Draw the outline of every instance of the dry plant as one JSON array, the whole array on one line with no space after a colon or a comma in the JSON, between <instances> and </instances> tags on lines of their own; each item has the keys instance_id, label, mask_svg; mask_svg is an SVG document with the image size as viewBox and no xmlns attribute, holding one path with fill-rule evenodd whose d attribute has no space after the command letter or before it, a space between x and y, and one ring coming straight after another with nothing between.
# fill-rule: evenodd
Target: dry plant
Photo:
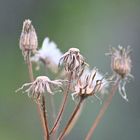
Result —
<instances>
[{"instance_id":1,"label":"dry plant","mask_svg":"<svg viewBox=\"0 0 140 140\"><path fill-rule=\"evenodd\" d=\"M110 104L114 95L118 89L120 94L122 98L128 101L127 95L125 90L125 86L129 79L133 77L131 74L131 62L130 53L131 51L129 47L126 49L121 46L120 45L117 49L111 48L109 53L107 54L111 56L111 68L113 72L113 76L109 77L100 73L96 67L90 70L89 66L86 62L86 59L83 57L78 48L70 48L67 52L63 54L58 48L56 44L47 37L44 40L42 46L39 50L37 49L38 45L37 35L35 30L32 24L31 20L28 19L23 22L23 26L20 38L20 42L19 44L22 51L23 56L28 68L30 82L23 84L23 86L17 90L17 92L22 91L28 95L36 103L41 122L44 135L44 140L63 140L72 130L80 116L83 105L87 98L93 97L97 98L101 102L103 102L102 106L87 135L85 138L86 140L90 140L93 134L95 129L98 125L106 110ZM41 62L45 67L43 67L47 70L49 69L56 77L60 78L52 80L48 76L39 76L34 79L32 63L36 64L36 70L39 70ZM65 114L65 110L67 107L67 100L75 101L76 103L75 107L68 120L66 124L62 130L60 130L60 122L63 121L63 117ZM55 96L54 92L55 93L62 91L62 99L61 104L56 117L54 114L56 114L54 107L55 107L53 96ZM50 105L52 109L52 114L47 114L46 97L46 92L50 95L49 97L52 101ZM50 120L48 118L49 115L53 115L51 117L54 118L52 127L48 126ZM107 99L103 100L104 94L107 93ZM68 99L70 94L72 99Z\"/></svg>"}]
</instances>

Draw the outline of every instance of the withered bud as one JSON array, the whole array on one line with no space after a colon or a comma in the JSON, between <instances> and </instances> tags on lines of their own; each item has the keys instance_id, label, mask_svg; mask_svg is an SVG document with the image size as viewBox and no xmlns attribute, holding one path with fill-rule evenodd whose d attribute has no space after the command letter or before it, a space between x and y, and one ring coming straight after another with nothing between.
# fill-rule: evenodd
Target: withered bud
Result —
<instances>
[{"instance_id":1,"label":"withered bud","mask_svg":"<svg viewBox=\"0 0 140 140\"><path fill-rule=\"evenodd\" d=\"M86 65L84 57L80 54L80 50L77 48L71 48L60 58L59 65L62 64L64 65L64 67L67 72L72 72L74 77L76 78L77 77L79 78L82 74Z\"/></svg>"},{"instance_id":2,"label":"withered bud","mask_svg":"<svg viewBox=\"0 0 140 140\"><path fill-rule=\"evenodd\" d=\"M131 69L131 65L130 52L131 52L129 48L129 47L126 49L121 46L119 46L118 49L113 48L112 47L110 52L111 58L111 64L112 70L123 78L125 78L125 77L130 75Z\"/></svg>"},{"instance_id":3,"label":"withered bud","mask_svg":"<svg viewBox=\"0 0 140 140\"><path fill-rule=\"evenodd\" d=\"M32 52L33 54L36 50L38 46L38 41L36 32L31 22L31 20L27 19L23 22L23 26L20 38L19 45L25 60L27 59L27 55L29 58Z\"/></svg>"}]
</instances>

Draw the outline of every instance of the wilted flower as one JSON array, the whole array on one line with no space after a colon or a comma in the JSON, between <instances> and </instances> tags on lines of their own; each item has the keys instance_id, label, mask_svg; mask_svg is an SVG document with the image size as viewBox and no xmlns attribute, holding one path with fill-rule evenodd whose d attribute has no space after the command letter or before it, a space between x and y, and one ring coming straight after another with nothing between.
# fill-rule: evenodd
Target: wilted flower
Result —
<instances>
[{"instance_id":1,"label":"wilted flower","mask_svg":"<svg viewBox=\"0 0 140 140\"><path fill-rule=\"evenodd\" d=\"M87 67L84 71L80 79L81 79L82 82L88 74L89 76L95 69L96 71L96 77L95 75L94 79L92 83L94 87L96 85L96 81L100 79L102 79L102 82L100 90L98 95L97 97L95 93L95 95L98 99L103 98L105 94L109 93L108 92L108 88L110 83L109 82L106 78L107 73L105 74L103 74L100 72L95 68L92 70Z\"/></svg>"},{"instance_id":2,"label":"wilted flower","mask_svg":"<svg viewBox=\"0 0 140 140\"><path fill-rule=\"evenodd\" d=\"M62 88L62 80L53 80L53 81L48 78L49 77L43 76L39 76L39 78L38 76L34 82L24 84L21 88L19 88L16 92L23 89L24 87L27 88L24 92L26 92L30 98L31 97L32 97L36 99L40 99L40 96L46 92L51 93L49 94L53 94L53 91L51 91L55 88Z\"/></svg>"},{"instance_id":3,"label":"wilted flower","mask_svg":"<svg viewBox=\"0 0 140 140\"><path fill-rule=\"evenodd\" d=\"M118 46L118 49L113 48L112 47L110 52L111 58L111 66L113 71L117 74L123 78L127 77L125 76L130 76L131 69L132 65L131 66L130 52L131 52L129 48L129 47L126 49L121 46Z\"/></svg>"},{"instance_id":4,"label":"wilted flower","mask_svg":"<svg viewBox=\"0 0 140 140\"><path fill-rule=\"evenodd\" d=\"M35 55L31 57L31 61L37 63L37 65L40 61L44 63L46 67L50 69L54 72L58 72L58 66L60 57L61 59L62 53L58 48L55 42L51 41L50 40L48 37L46 37L43 42L41 49L38 50Z\"/></svg>"},{"instance_id":5,"label":"wilted flower","mask_svg":"<svg viewBox=\"0 0 140 140\"><path fill-rule=\"evenodd\" d=\"M87 75L84 75L82 79L79 79L77 85L75 87L75 91L76 92L72 93L72 99L74 100L75 97L78 97L85 98L89 96L95 95L97 93L101 91L104 85L103 83L104 77L100 78L97 76L98 71L96 70L98 69L93 69L91 73Z\"/></svg>"},{"instance_id":6,"label":"wilted flower","mask_svg":"<svg viewBox=\"0 0 140 140\"><path fill-rule=\"evenodd\" d=\"M22 32L21 33L19 45L25 60L26 60L28 55L30 56L31 53L36 51L38 44L38 42L36 32L31 22L32 21L28 19L24 21L23 24Z\"/></svg>"},{"instance_id":7,"label":"wilted flower","mask_svg":"<svg viewBox=\"0 0 140 140\"><path fill-rule=\"evenodd\" d=\"M128 49L123 48L122 46L118 46L118 49L112 48L111 49L109 55L111 55L111 66L114 73L113 77L117 77L117 78L121 77L121 80L119 84L119 91L122 97L127 101L128 101L127 96L125 90L126 81L127 81L129 77L134 77L131 74L131 70L132 66L131 62L130 53L131 51L129 47L126 48Z\"/></svg>"},{"instance_id":8,"label":"wilted flower","mask_svg":"<svg viewBox=\"0 0 140 140\"><path fill-rule=\"evenodd\" d=\"M77 75L79 79L80 75L81 76L84 70L86 64L85 61L84 57L80 54L80 50L76 48L70 48L60 59L59 65L62 64L63 64L66 71L69 72L73 72L73 74L76 78Z\"/></svg>"}]
</instances>

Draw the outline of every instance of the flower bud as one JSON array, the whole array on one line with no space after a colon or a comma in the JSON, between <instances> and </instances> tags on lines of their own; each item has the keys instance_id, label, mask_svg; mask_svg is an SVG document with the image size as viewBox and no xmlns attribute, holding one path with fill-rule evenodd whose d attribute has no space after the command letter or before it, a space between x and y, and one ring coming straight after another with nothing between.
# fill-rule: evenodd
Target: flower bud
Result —
<instances>
[{"instance_id":1,"label":"flower bud","mask_svg":"<svg viewBox=\"0 0 140 140\"><path fill-rule=\"evenodd\" d=\"M28 19L24 21L23 24L22 32L21 33L19 45L25 60L32 54L30 53L34 53L36 51L38 44L37 35L35 30L31 22L32 21Z\"/></svg>"}]
</instances>

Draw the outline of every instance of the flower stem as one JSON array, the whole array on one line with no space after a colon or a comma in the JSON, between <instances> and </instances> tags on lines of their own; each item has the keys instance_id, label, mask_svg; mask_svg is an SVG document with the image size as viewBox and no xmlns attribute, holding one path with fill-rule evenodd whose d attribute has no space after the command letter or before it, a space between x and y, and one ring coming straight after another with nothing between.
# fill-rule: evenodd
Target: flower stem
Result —
<instances>
[{"instance_id":1,"label":"flower stem","mask_svg":"<svg viewBox=\"0 0 140 140\"><path fill-rule=\"evenodd\" d=\"M47 119L46 112L46 107L45 98L46 97L42 96L42 105L43 115L45 127L47 138L46 140L49 140L50 139L49 132Z\"/></svg>"},{"instance_id":2,"label":"flower stem","mask_svg":"<svg viewBox=\"0 0 140 140\"><path fill-rule=\"evenodd\" d=\"M42 126L44 133L44 140L49 140L49 135L48 131L49 133L48 127L46 122L47 122L46 118L46 114L43 114L47 112L44 112L44 108L42 111L40 102L37 103L37 109L40 117L41 123L42 121ZM30 60L30 56L28 53L27 58L27 60L26 60L28 68L29 77L31 82L35 81L34 80L32 66L32 64ZM42 102L43 100L45 105L45 99L43 95L43 97L44 99L43 98Z\"/></svg>"},{"instance_id":3,"label":"flower stem","mask_svg":"<svg viewBox=\"0 0 140 140\"><path fill-rule=\"evenodd\" d=\"M31 82L35 81L34 80L33 74L32 63L31 64L29 53L27 56L27 60L26 60L28 68L29 77Z\"/></svg>"},{"instance_id":4,"label":"flower stem","mask_svg":"<svg viewBox=\"0 0 140 140\"><path fill-rule=\"evenodd\" d=\"M55 121L53 126L51 130L50 129L50 134L51 134L56 131L56 130L58 127L60 122L65 108L67 101L69 90L71 85L72 73L72 71L69 75L68 81L68 85L64 93L64 95L60 109Z\"/></svg>"},{"instance_id":5,"label":"flower stem","mask_svg":"<svg viewBox=\"0 0 140 140\"><path fill-rule=\"evenodd\" d=\"M100 110L100 111L95 120L86 137L85 140L90 140L92 136L93 135L96 128L100 122L104 114L111 102L113 97L115 94L118 87L119 81L120 83L120 78L118 78L112 87L110 93L108 97L104 103L101 109Z\"/></svg>"},{"instance_id":6,"label":"flower stem","mask_svg":"<svg viewBox=\"0 0 140 140\"><path fill-rule=\"evenodd\" d=\"M50 104L50 108L51 112L50 111L51 115L50 113L52 120L52 122L54 122L56 118L56 111L54 99L54 96L53 96L49 94L49 99L50 103L49 101ZM53 134L51 138L52 140L56 140L57 132L56 130L56 133Z\"/></svg>"},{"instance_id":7,"label":"flower stem","mask_svg":"<svg viewBox=\"0 0 140 140\"><path fill-rule=\"evenodd\" d=\"M80 99L72 114L69 119L64 129L61 133L58 139L58 140L62 140L64 137L68 129L75 117L80 108L82 103L84 100L84 98L80 98Z\"/></svg>"}]
</instances>

